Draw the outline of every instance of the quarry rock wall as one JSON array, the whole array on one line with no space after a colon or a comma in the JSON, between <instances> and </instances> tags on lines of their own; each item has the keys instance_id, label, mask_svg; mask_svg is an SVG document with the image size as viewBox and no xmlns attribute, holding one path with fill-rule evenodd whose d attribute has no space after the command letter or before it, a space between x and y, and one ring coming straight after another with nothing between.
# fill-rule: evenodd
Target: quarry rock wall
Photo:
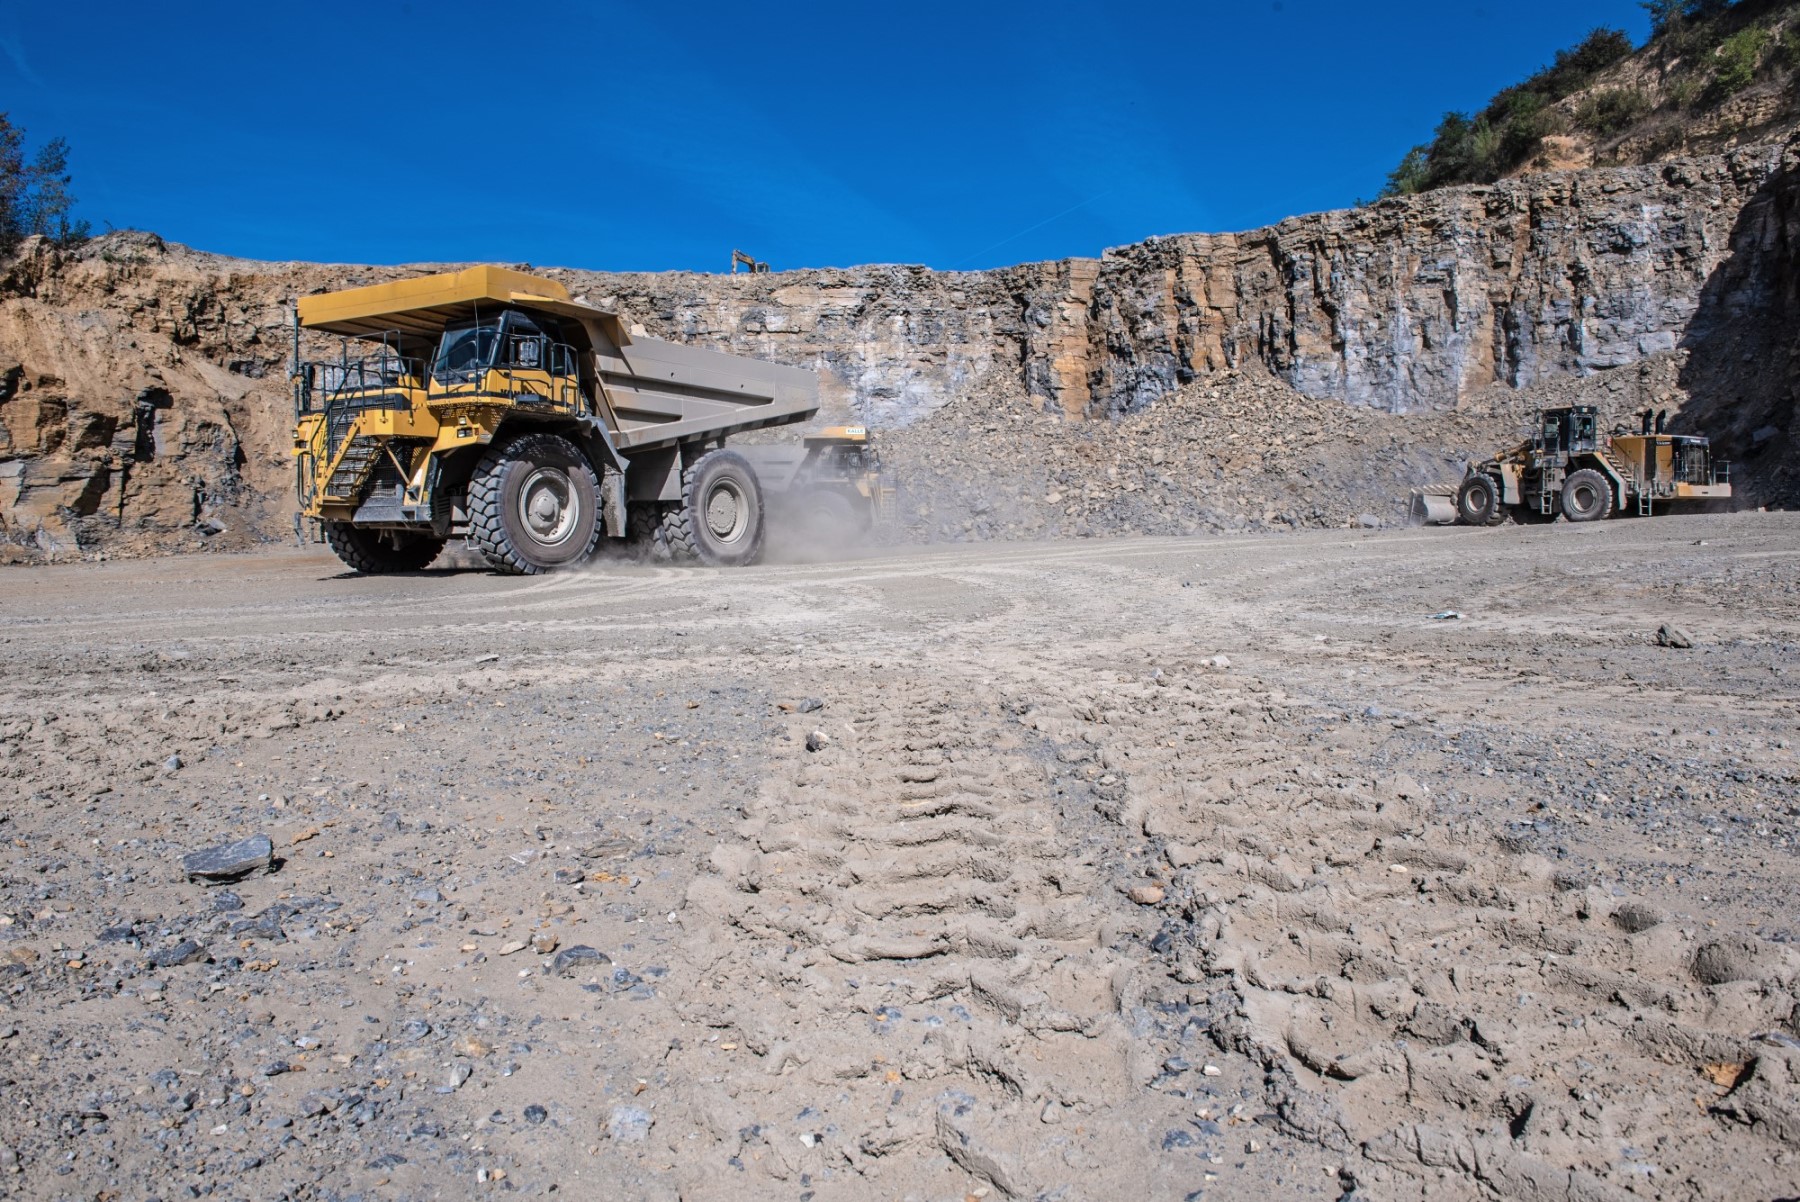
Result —
<instances>
[{"instance_id":1,"label":"quarry rock wall","mask_svg":"<svg viewBox=\"0 0 1800 1202\"><path fill-rule=\"evenodd\" d=\"M1220 371L1265 373L1309 398L1395 414L1451 411L1481 389L1589 376L1760 332L1751 353L1781 359L1765 380L1745 387L1743 357L1700 356L1707 395L1693 409L1759 451L1789 446L1791 328L1766 298L1791 292L1793 149L1770 143L1715 156L1639 166L1540 174L1298 218L1248 233L1160 237L1091 257L965 273L885 265L736 275L592 272L542 267L590 302L617 308L648 334L818 369L828 413L891 428L920 423L961 399L1012 392L1071 420L1120 418ZM142 233L116 233L67 251L34 239L0 269L0 555L29 559L48 555L244 546L284 535L291 520L288 306L296 295L434 269L253 262L195 252Z\"/></svg>"}]
</instances>

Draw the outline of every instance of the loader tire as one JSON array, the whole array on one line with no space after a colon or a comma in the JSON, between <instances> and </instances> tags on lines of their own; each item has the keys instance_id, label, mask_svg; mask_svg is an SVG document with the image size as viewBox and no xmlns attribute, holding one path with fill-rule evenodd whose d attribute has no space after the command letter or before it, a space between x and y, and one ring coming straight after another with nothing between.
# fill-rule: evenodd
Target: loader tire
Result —
<instances>
[{"instance_id":1,"label":"loader tire","mask_svg":"<svg viewBox=\"0 0 1800 1202\"><path fill-rule=\"evenodd\" d=\"M581 565L591 557L601 534L599 479L585 455L566 439L550 433L529 433L490 448L477 464L468 487L468 540L497 572L527 576Z\"/></svg>"},{"instance_id":2,"label":"loader tire","mask_svg":"<svg viewBox=\"0 0 1800 1202\"><path fill-rule=\"evenodd\" d=\"M1459 489L1457 497L1457 516L1463 524L1475 526L1493 526L1501 524L1505 520L1506 512L1501 503L1501 495L1498 483L1485 473L1468 476Z\"/></svg>"},{"instance_id":3,"label":"loader tire","mask_svg":"<svg viewBox=\"0 0 1800 1202\"><path fill-rule=\"evenodd\" d=\"M747 566L760 558L765 532L763 495L752 465L736 452L720 449L700 457L683 472L681 500L664 514L660 532L674 561L696 561L718 567Z\"/></svg>"},{"instance_id":4,"label":"loader tire","mask_svg":"<svg viewBox=\"0 0 1800 1202\"><path fill-rule=\"evenodd\" d=\"M429 534L364 528L348 522L329 521L323 523L326 542L343 563L357 573L365 575L395 574L422 570L435 560L445 545L446 540Z\"/></svg>"},{"instance_id":5,"label":"loader tire","mask_svg":"<svg viewBox=\"0 0 1800 1202\"><path fill-rule=\"evenodd\" d=\"M803 538L828 548L838 548L859 536L868 527L867 514L859 515L849 498L838 492L820 489L807 492L798 499L796 506L796 532Z\"/></svg>"},{"instance_id":6,"label":"loader tire","mask_svg":"<svg viewBox=\"0 0 1800 1202\"><path fill-rule=\"evenodd\" d=\"M1590 468L1571 473L1563 484L1561 506L1563 515L1571 522L1583 522L1601 520L1611 515L1614 503L1611 485L1601 472Z\"/></svg>"}]
</instances>

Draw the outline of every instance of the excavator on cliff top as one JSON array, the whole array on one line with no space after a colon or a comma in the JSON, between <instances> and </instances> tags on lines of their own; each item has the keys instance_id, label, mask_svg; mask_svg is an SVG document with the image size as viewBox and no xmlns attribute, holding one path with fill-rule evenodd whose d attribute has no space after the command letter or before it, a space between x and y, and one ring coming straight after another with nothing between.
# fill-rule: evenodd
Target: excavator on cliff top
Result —
<instances>
[{"instance_id":1,"label":"excavator on cliff top","mask_svg":"<svg viewBox=\"0 0 1800 1202\"><path fill-rule=\"evenodd\" d=\"M1666 433L1666 413L1643 412L1638 433L1617 426L1610 435L1599 433L1600 416L1594 406L1571 406L1540 411L1530 437L1494 457L1469 466L1461 485L1420 488L1413 492L1413 520L1419 524L1499 525L1510 517L1523 524L1554 522L1559 515L1571 523L1600 520L1619 514L1647 515L1702 509L1730 501L1729 463L1714 460L1707 437Z\"/></svg>"}]
</instances>

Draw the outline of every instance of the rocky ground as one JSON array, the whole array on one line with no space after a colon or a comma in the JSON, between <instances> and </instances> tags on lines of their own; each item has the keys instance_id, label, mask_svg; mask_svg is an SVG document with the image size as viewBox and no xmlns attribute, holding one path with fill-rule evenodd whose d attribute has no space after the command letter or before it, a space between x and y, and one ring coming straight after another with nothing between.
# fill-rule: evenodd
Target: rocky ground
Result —
<instances>
[{"instance_id":1,"label":"rocky ground","mask_svg":"<svg viewBox=\"0 0 1800 1202\"><path fill-rule=\"evenodd\" d=\"M313 550L57 566L0 574L0 771L15 802L0 814L0 1197L444 1198L491 1194L713 1198L1776 1198L1800 1195L1799 792L1793 674L1800 666L1800 520L1743 514L1493 530L1314 531L1264 538L1057 541L900 551L845 562L721 572L618 566L524 582L449 567L406 578L358 579ZM274 868L218 885L188 878L184 856L256 834L270 838Z\"/></svg>"}]
</instances>

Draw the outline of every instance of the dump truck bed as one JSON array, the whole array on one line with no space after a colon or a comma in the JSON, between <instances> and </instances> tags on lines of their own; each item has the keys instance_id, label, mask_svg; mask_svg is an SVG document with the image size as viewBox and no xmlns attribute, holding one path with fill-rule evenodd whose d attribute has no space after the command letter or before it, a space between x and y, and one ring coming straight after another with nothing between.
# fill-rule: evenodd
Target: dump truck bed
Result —
<instances>
[{"instance_id":1,"label":"dump truck bed","mask_svg":"<svg viewBox=\"0 0 1800 1202\"><path fill-rule=\"evenodd\" d=\"M816 374L803 369L637 336L611 353L597 353L597 362L616 423L614 438L621 452L629 453L697 439L708 439L809 419L819 408L819 389Z\"/></svg>"}]
</instances>

